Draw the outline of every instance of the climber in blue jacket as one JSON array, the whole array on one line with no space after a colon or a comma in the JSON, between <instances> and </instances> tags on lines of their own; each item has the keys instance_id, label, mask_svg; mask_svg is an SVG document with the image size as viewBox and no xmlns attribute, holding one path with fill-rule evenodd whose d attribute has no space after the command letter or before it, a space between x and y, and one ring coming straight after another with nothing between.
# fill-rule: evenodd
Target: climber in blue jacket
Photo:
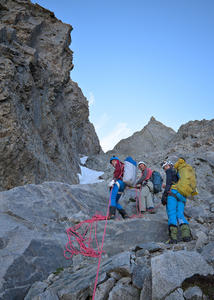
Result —
<instances>
[{"instance_id":1,"label":"climber in blue jacket","mask_svg":"<svg viewBox=\"0 0 214 300\"><path fill-rule=\"evenodd\" d=\"M176 172L172 167L172 163L165 161L160 164L166 173L166 185L162 185L165 189L161 201L164 206L166 205L166 209L168 217L168 226L169 244L173 244L177 243L177 237L178 229L177 225L178 223L181 231L182 240L185 242L190 242L190 231L189 224L184 215L184 210L186 202L186 198L182 195L172 186L178 182L179 178Z\"/></svg>"}]
</instances>

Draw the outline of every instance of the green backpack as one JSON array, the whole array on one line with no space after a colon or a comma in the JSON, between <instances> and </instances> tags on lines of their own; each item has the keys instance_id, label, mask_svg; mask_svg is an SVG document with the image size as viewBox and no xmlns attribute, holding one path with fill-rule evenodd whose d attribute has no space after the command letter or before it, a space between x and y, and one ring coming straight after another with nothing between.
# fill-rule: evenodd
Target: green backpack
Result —
<instances>
[{"instance_id":1,"label":"green backpack","mask_svg":"<svg viewBox=\"0 0 214 300\"><path fill-rule=\"evenodd\" d=\"M177 183L172 186L172 189L176 189L179 193L185 197L198 195L197 187L196 186L196 179L195 172L192 166L186 163L183 159L179 159L177 163L174 166L174 168L177 172L179 179Z\"/></svg>"}]
</instances>

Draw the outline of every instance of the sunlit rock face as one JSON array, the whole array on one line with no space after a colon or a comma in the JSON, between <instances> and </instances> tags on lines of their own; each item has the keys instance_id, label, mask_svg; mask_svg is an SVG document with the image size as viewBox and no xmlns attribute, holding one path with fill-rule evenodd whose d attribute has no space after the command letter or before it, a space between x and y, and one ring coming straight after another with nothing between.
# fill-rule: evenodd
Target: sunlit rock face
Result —
<instances>
[{"instance_id":1,"label":"sunlit rock face","mask_svg":"<svg viewBox=\"0 0 214 300\"><path fill-rule=\"evenodd\" d=\"M127 154L135 156L141 153L150 152L155 152L159 150L164 150L167 142L177 133L171 128L166 126L157 120L152 116L149 122L141 131L135 133L130 137L126 139L121 140L120 142L116 144L113 150L116 151L123 151Z\"/></svg>"},{"instance_id":2,"label":"sunlit rock face","mask_svg":"<svg viewBox=\"0 0 214 300\"><path fill-rule=\"evenodd\" d=\"M71 25L65 24L56 18L53 13L38 5L34 5L29 1L7 1L2 0L0 6L0 148L1 152L0 171L0 190L4 190L29 183L40 183L47 180L63 181L69 183L78 183L77 173L79 169L79 154L96 154L102 151L94 127L88 120L89 115L88 102L78 85L70 79L70 72L73 68L72 57L72 52L69 46L71 42L70 34L72 30Z\"/></svg>"}]
</instances>

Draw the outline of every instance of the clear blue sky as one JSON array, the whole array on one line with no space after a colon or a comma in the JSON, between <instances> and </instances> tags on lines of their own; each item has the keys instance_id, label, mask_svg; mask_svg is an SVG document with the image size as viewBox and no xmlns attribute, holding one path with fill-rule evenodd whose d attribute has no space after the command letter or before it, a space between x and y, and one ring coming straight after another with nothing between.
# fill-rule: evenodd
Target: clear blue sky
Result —
<instances>
[{"instance_id":1,"label":"clear blue sky","mask_svg":"<svg viewBox=\"0 0 214 300\"><path fill-rule=\"evenodd\" d=\"M74 68L71 72L71 79L78 83L89 103L90 114L89 119L94 125L104 151L112 149L116 143L142 129L153 115L159 121L177 131L181 125L193 120L214 119L214 0L89 0L39 0L32 1L54 12L56 17L64 22L72 25L73 29L71 33L72 42L70 47L74 53L73 58Z\"/></svg>"}]
</instances>

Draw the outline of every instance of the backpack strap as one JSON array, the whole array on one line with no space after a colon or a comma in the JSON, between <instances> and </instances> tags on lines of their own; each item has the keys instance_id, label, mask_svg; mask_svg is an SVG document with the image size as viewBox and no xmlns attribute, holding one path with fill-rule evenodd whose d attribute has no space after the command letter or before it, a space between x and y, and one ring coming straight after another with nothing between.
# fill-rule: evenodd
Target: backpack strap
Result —
<instances>
[{"instance_id":1,"label":"backpack strap","mask_svg":"<svg viewBox=\"0 0 214 300\"><path fill-rule=\"evenodd\" d=\"M121 172L118 179L122 178L120 179L122 179L124 172L124 164L121 162L119 162L121 168Z\"/></svg>"}]
</instances>

